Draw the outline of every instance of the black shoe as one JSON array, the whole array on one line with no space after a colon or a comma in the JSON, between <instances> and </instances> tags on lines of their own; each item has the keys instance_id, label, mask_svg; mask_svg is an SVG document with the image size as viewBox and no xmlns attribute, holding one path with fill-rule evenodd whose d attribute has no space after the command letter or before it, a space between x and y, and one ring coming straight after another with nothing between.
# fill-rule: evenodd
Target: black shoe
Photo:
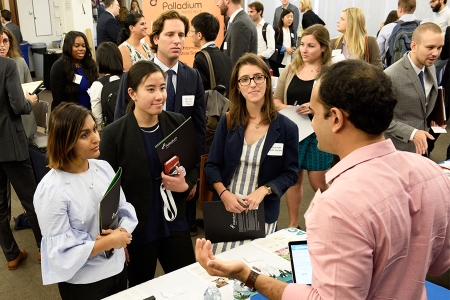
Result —
<instances>
[{"instance_id":1,"label":"black shoe","mask_svg":"<svg viewBox=\"0 0 450 300\"><path fill-rule=\"evenodd\" d=\"M200 219L196 219L196 223L199 228L204 229L204 220L199 218Z\"/></svg>"},{"instance_id":2,"label":"black shoe","mask_svg":"<svg viewBox=\"0 0 450 300\"><path fill-rule=\"evenodd\" d=\"M195 226L191 226L190 229L190 236L193 237L191 236L195 236L199 233L198 232L197 226L193 225Z\"/></svg>"}]
</instances>

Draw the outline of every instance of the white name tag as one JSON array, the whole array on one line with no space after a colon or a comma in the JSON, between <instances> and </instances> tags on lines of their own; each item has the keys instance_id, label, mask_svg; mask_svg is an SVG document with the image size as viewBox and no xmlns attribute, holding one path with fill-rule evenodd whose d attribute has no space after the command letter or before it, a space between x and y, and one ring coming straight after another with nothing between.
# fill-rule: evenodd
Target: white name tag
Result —
<instances>
[{"instance_id":1,"label":"white name tag","mask_svg":"<svg viewBox=\"0 0 450 300\"><path fill-rule=\"evenodd\" d=\"M182 106L185 107L189 107L194 105L195 97L194 95L186 95L182 96Z\"/></svg>"},{"instance_id":2,"label":"white name tag","mask_svg":"<svg viewBox=\"0 0 450 300\"><path fill-rule=\"evenodd\" d=\"M227 50L227 42L224 42L223 45L223 50Z\"/></svg>"},{"instance_id":3,"label":"white name tag","mask_svg":"<svg viewBox=\"0 0 450 300\"><path fill-rule=\"evenodd\" d=\"M342 61L346 60L345 59L345 57L342 53L337 55L333 57L332 58L332 64Z\"/></svg>"},{"instance_id":4,"label":"white name tag","mask_svg":"<svg viewBox=\"0 0 450 300\"><path fill-rule=\"evenodd\" d=\"M332 57L334 57L342 53L342 49L334 49L336 50L332 50Z\"/></svg>"},{"instance_id":5,"label":"white name tag","mask_svg":"<svg viewBox=\"0 0 450 300\"><path fill-rule=\"evenodd\" d=\"M82 76L77 74L76 73L73 81L73 82L77 84L80 84L82 79Z\"/></svg>"},{"instance_id":6,"label":"white name tag","mask_svg":"<svg viewBox=\"0 0 450 300\"><path fill-rule=\"evenodd\" d=\"M282 143L274 143L272 147L269 151L267 155L272 156L282 156L283 154L283 150L284 144Z\"/></svg>"},{"instance_id":7,"label":"white name tag","mask_svg":"<svg viewBox=\"0 0 450 300\"><path fill-rule=\"evenodd\" d=\"M294 38L294 33L291 33L291 38Z\"/></svg>"}]
</instances>

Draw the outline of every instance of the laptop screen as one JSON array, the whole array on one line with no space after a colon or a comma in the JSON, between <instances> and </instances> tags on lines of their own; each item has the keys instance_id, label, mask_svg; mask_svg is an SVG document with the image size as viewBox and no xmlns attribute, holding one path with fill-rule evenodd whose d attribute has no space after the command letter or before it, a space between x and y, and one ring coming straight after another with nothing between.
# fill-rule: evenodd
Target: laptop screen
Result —
<instances>
[{"instance_id":1,"label":"laptop screen","mask_svg":"<svg viewBox=\"0 0 450 300\"><path fill-rule=\"evenodd\" d=\"M293 282L296 283L311 285L312 281L312 270L310 257L308 249L307 241L296 241L292 242L289 242L289 248L291 263Z\"/></svg>"}]
</instances>

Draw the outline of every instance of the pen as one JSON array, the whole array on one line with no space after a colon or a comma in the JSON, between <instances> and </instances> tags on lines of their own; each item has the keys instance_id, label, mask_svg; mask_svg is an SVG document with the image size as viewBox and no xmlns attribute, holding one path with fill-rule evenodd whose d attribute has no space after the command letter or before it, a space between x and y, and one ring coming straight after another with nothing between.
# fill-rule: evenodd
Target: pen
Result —
<instances>
[{"instance_id":1,"label":"pen","mask_svg":"<svg viewBox=\"0 0 450 300\"><path fill-rule=\"evenodd\" d=\"M297 99L296 101L295 101L293 106L298 106L297 102L298 103Z\"/></svg>"}]
</instances>

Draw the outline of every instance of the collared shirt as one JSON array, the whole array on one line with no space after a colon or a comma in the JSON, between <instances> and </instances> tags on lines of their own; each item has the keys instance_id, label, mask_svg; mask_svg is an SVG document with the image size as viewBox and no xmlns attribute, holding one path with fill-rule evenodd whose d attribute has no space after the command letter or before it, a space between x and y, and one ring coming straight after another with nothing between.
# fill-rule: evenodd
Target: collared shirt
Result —
<instances>
[{"instance_id":1,"label":"collared shirt","mask_svg":"<svg viewBox=\"0 0 450 300\"><path fill-rule=\"evenodd\" d=\"M260 21L256 26L256 27L258 35L258 47L257 54L262 56L267 59L271 57L275 50L275 40L274 31L273 27L269 24L267 25L266 30L266 34L267 44L264 40L262 32L263 27L265 23L265 21L262 17Z\"/></svg>"},{"instance_id":2,"label":"collared shirt","mask_svg":"<svg viewBox=\"0 0 450 300\"><path fill-rule=\"evenodd\" d=\"M166 75L166 82L167 80L167 72L170 68L171 69L176 72L175 73L172 77L172 80L174 87L176 93L177 82L178 66L179 66L178 62L171 68L168 67L158 59L157 55L155 55L154 59L154 63L160 67L164 72Z\"/></svg>"},{"instance_id":3,"label":"collared shirt","mask_svg":"<svg viewBox=\"0 0 450 300\"><path fill-rule=\"evenodd\" d=\"M342 54L344 55L345 59L356 59L356 56L355 55L351 55L347 46L345 42L345 37L342 37Z\"/></svg>"},{"instance_id":4,"label":"collared shirt","mask_svg":"<svg viewBox=\"0 0 450 300\"><path fill-rule=\"evenodd\" d=\"M391 140L390 139L357 149L345 157L326 174L326 182L333 182L329 188L321 194L318 190L305 215L308 232L308 246L311 257L313 276L312 286L297 284L290 284L285 288L282 299L427 299L424 283L427 272L436 276L445 272L450 266L450 181L438 166L432 161L413 153L396 150Z\"/></svg>"},{"instance_id":5,"label":"collared shirt","mask_svg":"<svg viewBox=\"0 0 450 300\"><path fill-rule=\"evenodd\" d=\"M243 10L242 6L241 8L240 8L237 10L230 16L229 23L232 23L235 17L239 12Z\"/></svg>"},{"instance_id":6,"label":"collared shirt","mask_svg":"<svg viewBox=\"0 0 450 300\"><path fill-rule=\"evenodd\" d=\"M217 47L214 41L212 41L205 43L200 49L202 50L208 47Z\"/></svg>"},{"instance_id":7,"label":"collared shirt","mask_svg":"<svg viewBox=\"0 0 450 300\"><path fill-rule=\"evenodd\" d=\"M432 22L436 23L439 27L440 26L444 34L448 26L450 26L450 10L447 5L446 7L439 12L433 13L432 20Z\"/></svg>"},{"instance_id":8,"label":"collared shirt","mask_svg":"<svg viewBox=\"0 0 450 300\"><path fill-rule=\"evenodd\" d=\"M395 26L398 24L394 22L392 22L382 27L377 38L377 42L380 49L380 53L382 61L384 61L386 53L389 47L389 39ZM411 14L406 14L399 18L399 20L406 22L412 21L416 20L416 19L415 15Z\"/></svg>"}]
</instances>

